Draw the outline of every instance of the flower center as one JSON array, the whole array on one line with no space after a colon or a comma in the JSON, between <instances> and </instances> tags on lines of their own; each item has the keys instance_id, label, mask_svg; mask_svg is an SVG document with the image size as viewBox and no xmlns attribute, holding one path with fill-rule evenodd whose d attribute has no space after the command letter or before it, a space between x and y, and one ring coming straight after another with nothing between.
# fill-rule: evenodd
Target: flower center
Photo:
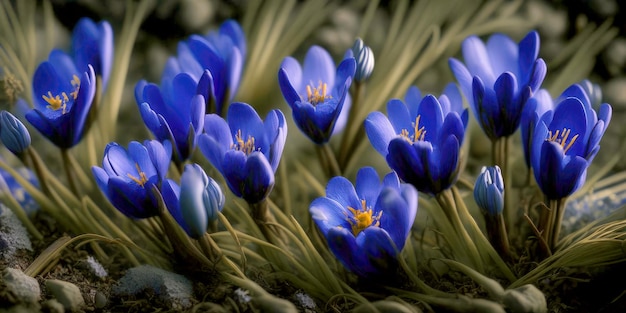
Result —
<instances>
[{"instance_id":1,"label":"flower center","mask_svg":"<svg viewBox=\"0 0 626 313\"><path fill-rule=\"evenodd\" d=\"M355 209L351 207L347 207L352 214L352 216L349 216L347 220L350 223L353 235L356 236L364 229L373 225L377 227L380 225L380 219L383 213L381 210L377 215L373 215L373 210L367 207L365 200L361 200L361 209Z\"/></svg>"},{"instance_id":2,"label":"flower center","mask_svg":"<svg viewBox=\"0 0 626 313\"><path fill-rule=\"evenodd\" d=\"M327 92L327 84L320 81L318 87L316 88L312 83L306 86L307 94L307 101L314 105L316 105L320 103L322 103L327 99L331 99L332 97L331 96L326 94Z\"/></svg>"},{"instance_id":3,"label":"flower center","mask_svg":"<svg viewBox=\"0 0 626 313\"><path fill-rule=\"evenodd\" d=\"M142 187L144 187L145 183L149 180L148 179L145 173L142 171L141 170L138 164L138 163L135 164L139 177L137 177L131 174L132 173L127 173L127 177L128 177Z\"/></svg>"},{"instance_id":4,"label":"flower center","mask_svg":"<svg viewBox=\"0 0 626 313\"><path fill-rule=\"evenodd\" d=\"M260 150L255 148L255 138L252 136L248 135L247 139L245 140L244 141L241 129L239 129L235 137L235 143L232 144L231 148L240 151L242 151L244 154L249 155L253 152L258 150Z\"/></svg>"},{"instance_id":5,"label":"flower center","mask_svg":"<svg viewBox=\"0 0 626 313\"><path fill-rule=\"evenodd\" d=\"M80 87L80 80L77 75L73 75L73 78L70 82L73 88L73 91L69 93L69 97L66 92L61 92L61 94L53 95L49 90L47 95L42 95L42 97L48 104L46 107L55 111L61 109L63 114L67 113L66 112L67 103L71 100L75 100L77 98Z\"/></svg>"},{"instance_id":6,"label":"flower center","mask_svg":"<svg viewBox=\"0 0 626 313\"><path fill-rule=\"evenodd\" d=\"M423 125L420 129L419 124L422 115L418 115L416 118L414 123L412 123L414 128L413 131L413 135L411 135L409 131L406 129L402 129L400 136L406 140L410 143L413 143L419 141L423 141L425 137L426 131Z\"/></svg>"},{"instance_id":7,"label":"flower center","mask_svg":"<svg viewBox=\"0 0 626 313\"><path fill-rule=\"evenodd\" d=\"M553 131L549 131L548 138L545 140L558 143L563 149L565 154L572 147L576 140L580 136L577 134L570 138L569 139L571 129L563 128L563 131L557 130L553 133Z\"/></svg>"}]
</instances>

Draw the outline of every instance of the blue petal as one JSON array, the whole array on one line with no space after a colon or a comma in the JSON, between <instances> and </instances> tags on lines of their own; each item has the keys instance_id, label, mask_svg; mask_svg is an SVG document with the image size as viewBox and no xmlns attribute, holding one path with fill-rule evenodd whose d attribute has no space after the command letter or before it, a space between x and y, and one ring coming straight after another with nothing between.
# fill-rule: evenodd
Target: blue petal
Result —
<instances>
[{"instance_id":1,"label":"blue petal","mask_svg":"<svg viewBox=\"0 0 626 313\"><path fill-rule=\"evenodd\" d=\"M71 135L72 141L69 147L73 146L79 142L84 134L88 125L85 125L87 118L92 106L96 90L96 81L93 67L88 66L88 72L84 73L83 74L79 91L76 99L74 103L74 107L70 109L72 111L65 114L70 114L70 120L71 124L70 129L73 135Z\"/></svg>"},{"instance_id":2,"label":"blue petal","mask_svg":"<svg viewBox=\"0 0 626 313\"><path fill-rule=\"evenodd\" d=\"M324 49L318 46L314 45L308 51L305 57L303 68L303 74L302 81L304 85L310 84L316 87L320 82L325 83L329 86L335 86L335 65L329 53Z\"/></svg>"},{"instance_id":3,"label":"blue petal","mask_svg":"<svg viewBox=\"0 0 626 313\"><path fill-rule=\"evenodd\" d=\"M279 85L282 93L288 105L293 108L294 103L297 101L301 101L300 95L298 93L296 89L299 85L295 82L298 82L298 78L292 77L292 75L287 72L284 67L279 70L278 77ZM293 74L294 77L297 74Z\"/></svg>"},{"instance_id":4,"label":"blue petal","mask_svg":"<svg viewBox=\"0 0 626 313\"><path fill-rule=\"evenodd\" d=\"M229 37L240 51L243 57L247 52L247 48L246 44L245 35L240 25L234 20L228 20L221 24L219 32Z\"/></svg>"},{"instance_id":5,"label":"blue petal","mask_svg":"<svg viewBox=\"0 0 626 313\"><path fill-rule=\"evenodd\" d=\"M326 234L331 228L338 227L349 229L351 229L351 225L348 221L348 216L353 214L335 200L325 197L319 197L312 202L309 208L310 213L312 218L316 223L322 234Z\"/></svg>"},{"instance_id":6,"label":"blue petal","mask_svg":"<svg viewBox=\"0 0 626 313\"><path fill-rule=\"evenodd\" d=\"M246 157L244 153L240 151L234 150L230 150L225 153L221 162L221 172L225 179L231 191L238 197L243 197L244 181L247 173L243 170L246 166Z\"/></svg>"},{"instance_id":7,"label":"blue petal","mask_svg":"<svg viewBox=\"0 0 626 313\"><path fill-rule=\"evenodd\" d=\"M472 85L472 76L463 63L456 59L450 58L448 63L450 68L459 84L462 91L471 107L475 107L474 100Z\"/></svg>"},{"instance_id":8,"label":"blue petal","mask_svg":"<svg viewBox=\"0 0 626 313\"><path fill-rule=\"evenodd\" d=\"M467 68L472 75L480 77L482 81L484 81L486 86L492 86L495 80L495 76L491 67L490 56L483 42L476 36L469 36L462 42L462 49L463 55Z\"/></svg>"},{"instance_id":9,"label":"blue petal","mask_svg":"<svg viewBox=\"0 0 626 313\"><path fill-rule=\"evenodd\" d=\"M547 73L547 66L544 60L540 58L536 60L533 68L532 75L528 81L528 85L531 89L533 91L537 90L541 85ZM520 81L524 82L524 81L520 79Z\"/></svg>"},{"instance_id":10,"label":"blue petal","mask_svg":"<svg viewBox=\"0 0 626 313\"><path fill-rule=\"evenodd\" d=\"M517 44L504 34L494 34L487 40L487 49L491 66L495 75L499 75L505 72L511 72L515 76L519 75L518 52L518 48Z\"/></svg>"},{"instance_id":11,"label":"blue petal","mask_svg":"<svg viewBox=\"0 0 626 313\"><path fill-rule=\"evenodd\" d=\"M229 107L227 117L228 124L231 130L232 137L234 138L240 129L242 138L244 141L250 136L254 137L255 141L255 147L261 148L261 151L265 153L268 149L264 126L263 122L255 110L249 105L245 103L232 103Z\"/></svg>"},{"instance_id":12,"label":"blue petal","mask_svg":"<svg viewBox=\"0 0 626 313\"><path fill-rule=\"evenodd\" d=\"M366 204L369 206L375 206L376 201L381 190L381 184L380 179L376 170L372 167L362 167L357 173L355 186L358 197L363 200L366 200Z\"/></svg>"},{"instance_id":13,"label":"blue petal","mask_svg":"<svg viewBox=\"0 0 626 313\"><path fill-rule=\"evenodd\" d=\"M568 98L559 103L554 111L554 117L548 128L554 133L557 130L561 132L565 129L571 130L568 142L577 134L581 138L578 138L567 152L568 155L583 155L586 148L586 142L584 142L584 137L587 132L587 113L581 101L575 98Z\"/></svg>"},{"instance_id":14,"label":"blue petal","mask_svg":"<svg viewBox=\"0 0 626 313\"><path fill-rule=\"evenodd\" d=\"M281 159L287 136L287 127L286 120L283 114L280 110L271 110L268 114L264 122L268 140L270 144L270 151L269 160L274 172L277 170L279 163Z\"/></svg>"},{"instance_id":15,"label":"blue petal","mask_svg":"<svg viewBox=\"0 0 626 313\"><path fill-rule=\"evenodd\" d=\"M379 227L368 227L359 234L356 239L356 243L360 250L362 257L355 260L358 267L360 267L362 272L372 275L383 274L395 266L396 256L400 253L400 249L395 244L386 230Z\"/></svg>"},{"instance_id":16,"label":"blue petal","mask_svg":"<svg viewBox=\"0 0 626 313\"><path fill-rule=\"evenodd\" d=\"M164 144L158 141L154 140L147 140L143 143L146 149L158 176L162 180L164 179L167 173L170 164L171 156L171 150L169 151L165 148ZM130 144L129 147L130 150Z\"/></svg>"},{"instance_id":17,"label":"blue petal","mask_svg":"<svg viewBox=\"0 0 626 313\"><path fill-rule=\"evenodd\" d=\"M422 100L419 107L418 111L418 115L421 116L419 124L419 128L424 127L425 131L426 131L424 140L429 141L436 142L438 141L439 131L443 123L444 116L440 105L437 99L432 95L426 95Z\"/></svg>"},{"instance_id":18,"label":"blue petal","mask_svg":"<svg viewBox=\"0 0 626 313\"><path fill-rule=\"evenodd\" d=\"M366 276L367 273L375 271L375 269L371 267L361 265L357 267L357 255L361 254L360 247L358 247L355 238L349 229L345 228L336 227L330 229L326 235L327 242L330 249L337 258L346 268L360 276Z\"/></svg>"},{"instance_id":19,"label":"blue petal","mask_svg":"<svg viewBox=\"0 0 626 313\"><path fill-rule=\"evenodd\" d=\"M98 186L102 193L106 195L107 191L107 186L109 178L109 176L104 169L101 168L96 166L92 166L92 173Z\"/></svg>"},{"instance_id":20,"label":"blue petal","mask_svg":"<svg viewBox=\"0 0 626 313\"><path fill-rule=\"evenodd\" d=\"M415 208L410 208L405 200L401 196L397 190L390 188L384 188L381 192L378 198L376 208L377 211L382 211L380 222L380 227L386 230L397 248L401 250L404 246L415 217L415 213L411 216L410 214L415 212Z\"/></svg>"},{"instance_id":21,"label":"blue petal","mask_svg":"<svg viewBox=\"0 0 626 313\"><path fill-rule=\"evenodd\" d=\"M387 155L389 142L395 137L396 137L396 133L391 124L385 115L380 112L371 112L365 120L364 123L365 130L369 140L374 149L384 157Z\"/></svg>"},{"instance_id":22,"label":"blue petal","mask_svg":"<svg viewBox=\"0 0 626 313\"><path fill-rule=\"evenodd\" d=\"M335 88L339 88L339 92L342 92L340 88L349 88L356 71L356 61L352 58L344 59L338 66L336 72L335 80L335 84L330 86L332 86ZM349 81L348 85L345 83Z\"/></svg>"},{"instance_id":23,"label":"blue petal","mask_svg":"<svg viewBox=\"0 0 626 313\"><path fill-rule=\"evenodd\" d=\"M247 174L245 178L245 183L242 190L243 198L250 203L258 203L267 197L271 191L274 185L274 173L272 168L265 156L262 153L254 152L249 155L243 172Z\"/></svg>"},{"instance_id":24,"label":"blue petal","mask_svg":"<svg viewBox=\"0 0 626 313\"><path fill-rule=\"evenodd\" d=\"M326 188L326 197L327 197L336 201L344 208L351 207L355 209L360 209L361 205L360 200L356 192L354 187L350 181L344 177L340 176L336 176L329 181Z\"/></svg>"},{"instance_id":25,"label":"blue petal","mask_svg":"<svg viewBox=\"0 0 626 313\"><path fill-rule=\"evenodd\" d=\"M535 31L531 31L520 41L519 46L519 57L520 79L523 82L528 82L530 77L533 70L533 65L537 66L536 62L539 51L539 40L540 42L539 34Z\"/></svg>"},{"instance_id":26,"label":"blue petal","mask_svg":"<svg viewBox=\"0 0 626 313\"><path fill-rule=\"evenodd\" d=\"M128 155L140 169L134 168L132 171L126 172L131 174L136 177L140 177L139 170L145 173L145 175L149 178L153 176L159 176L159 172L156 168L147 147L136 141L131 141L128 146ZM155 144L161 144L157 142L159 141L154 141Z\"/></svg>"},{"instance_id":27,"label":"blue petal","mask_svg":"<svg viewBox=\"0 0 626 313\"><path fill-rule=\"evenodd\" d=\"M203 200L204 185L202 183L202 176L197 172L193 170L189 170L189 165L187 165L181 177L180 194L180 207L182 217L188 227L189 235L193 238L199 238L205 234L208 226L208 215Z\"/></svg>"},{"instance_id":28,"label":"blue petal","mask_svg":"<svg viewBox=\"0 0 626 313\"><path fill-rule=\"evenodd\" d=\"M110 177L108 185L107 194L112 204L122 213L129 217L138 219L151 217L158 214L156 207L147 192L148 184L145 185L145 188L133 182L128 182L118 177Z\"/></svg>"},{"instance_id":29,"label":"blue petal","mask_svg":"<svg viewBox=\"0 0 626 313\"><path fill-rule=\"evenodd\" d=\"M410 133L413 129L412 123L415 121L411 119L414 119L418 115L411 115L407 107L401 100L397 99L391 99L387 104L387 114L390 122L394 129L394 134L400 134L404 130L408 130Z\"/></svg>"},{"instance_id":30,"label":"blue petal","mask_svg":"<svg viewBox=\"0 0 626 313\"><path fill-rule=\"evenodd\" d=\"M421 91L415 86L411 86L407 91L405 94L405 98L406 105L409 109L410 113L410 116L417 116L417 109L422 99Z\"/></svg>"}]
</instances>

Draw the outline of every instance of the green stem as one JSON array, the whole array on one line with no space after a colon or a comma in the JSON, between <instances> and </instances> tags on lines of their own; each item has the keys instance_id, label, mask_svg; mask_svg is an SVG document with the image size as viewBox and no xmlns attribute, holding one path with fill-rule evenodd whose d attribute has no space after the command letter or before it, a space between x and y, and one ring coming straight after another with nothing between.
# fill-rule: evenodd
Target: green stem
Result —
<instances>
[{"instance_id":1,"label":"green stem","mask_svg":"<svg viewBox=\"0 0 626 313\"><path fill-rule=\"evenodd\" d=\"M37 177L39 184L41 189L44 194L49 195L49 189L48 184L46 180L46 172L45 168L43 164L44 164L40 157L32 147L28 147L27 153L31 160L33 167L34 172Z\"/></svg>"},{"instance_id":2,"label":"green stem","mask_svg":"<svg viewBox=\"0 0 626 313\"><path fill-rule=\"evenodd\" d=\"M357 143L354 139L361 137L356 137L352 136L351 132L352 126L356 121L355 121L360 105L360 100L365 91L365 83L354 82L354 92L351 93L352 97L352 102L347 123L346 124L345 131L341 141L339 157L339 162L340 168L345 170L345 168L353 154L349 153L354 151Z\"/></svg>"},{"instance_id":3,"label":"green stem","mask_svg":"<svg viewBox=\"0 0 626 313\"><path fill-rule=\"evenodd\" d=\"M479 254L475 244L470 237L461 220L451 191L449 189L443 191L436 195L436 199L446 214L447 217L455 229L457 236L463 243L466 253L473 265L478 271L483 272L484 268Z\"/></svg>"},{"instance_id":4,"label":"green stem","mask_svg":"<svg viewBox=\"0 0 626 313\"><path fill-rule=\"evenodd\" d=\"M330 178L341 175L341 169L334 153L332 149L328 143L324 143L326 144L317 145L318 150L319 148L320 155L325 161L327 167L325 169L329 179Z\"/></svg>"},{"instance_id":5,"label":"green stem","mask_svg":"<svg viewBox=\"0 0 626 313\"><path fill-rule=\"evenodd\" d=\"M549 243L552 251L555 251L559 239L562 221L565 209L566 197L561 199L555 200L550 201L551 207L551 214L553 217L551 220L551 230L550 239Z\"/></svg>"},{"instance_id":6,"label":"green stem","mask_svg":"<svg viewBox=\"0 0 626 313\"><path fill-rule=\"evenodd\" d=\"M480 229L478 225L471 215L456 186L453 186L451 189L459 212L465 221L472 226L474 235L477 239L477 245L481 251L486 251L504 276L510 281L514 281L516 278L511 270L490 243Z\"/></svg>"},{"instance_id":7,"label":"green stem","mask_svg":"<svg viewBox=\"0 0 626 313\"><path fill-rule=\"evenodd\" d=\"M269 202L265 199L257 203L248 203L251 210L253 219L263 234L267 241L272 243L280 247L284 247L284 235L280 229L274 226L277 224L276 220L274 216L269 209Z\"/></svg>"},{"instance_id":8,"label":"green stem","mask_svg":"<svg viewBox=\"0 0 626 313\"><path fill-rule=\"evenodd\" d=\"M63 161L63 165L70 189L74 195L79 195L78 190L72 174L71 167L71 163L69 155L69 150L62 147L61 152L61 153Z\"/></svg>"}]
</instances>

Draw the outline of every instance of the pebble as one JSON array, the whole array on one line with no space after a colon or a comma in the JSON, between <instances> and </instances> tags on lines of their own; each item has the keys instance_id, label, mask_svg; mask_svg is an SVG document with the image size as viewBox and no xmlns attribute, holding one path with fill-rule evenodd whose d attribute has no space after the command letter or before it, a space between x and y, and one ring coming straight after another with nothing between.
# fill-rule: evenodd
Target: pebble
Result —
<instances>
[{"instance_id":1,"label":"pebble","mask_svg":"<svg viewBox=\"0 0 626 313\"><path fill-rule=\"evenodd\" d=\"M60 302L66 310L73 311L77 311L84 306L85 302L83 298L79 288L74 284L69 282L58 280L46 280L45 284L48 292L54 296L54 298Z\"/></svg>"},{"instance_id":2,"label":"pebble","mask_svg":"<svg viewBox=\"0 0 626 313\"><path fill-rule=\"evenodd\" d=\"M6 268L3 272L3 281L8 291L9 291L20 301L26 303L33 303L39 301L41 294L40 287L36 279L25 274L20 269Z\"/></svg>"},{"instance_id":3,"label":"pebble","mask_svg":"<svg viewBox=\"0 0 626 313\"><path fill-rule=\"evenodd\" d=\"M172 273L162 269L147 265L143 265L129 269L123 277L113 287L111 292L113 296L133 296L148 290L152 291L161 298L164 302L169 304L171 308L177 310L190 308L192 304L193 292L193 287L190 281L182 275Z\"/></svg>"},{"instance_id":4,"label":"pebble","mask_svg":"<svg viewBox=\"0 0 626 313\"><path fill-rule=\"evenodd\" d=\"M21 222L8 207L0 203L0 258L4 260L8 260L13 257L16 251L21 249L25 250L32 251L32 244L28 236L28 232Z\"/></svg>"},{"instance_id":5,"label":"pebble","mask_svg":"<svg viewBox=\"0 0 626 313\"><path fill-rule=\"evenodd\" d=\"M95 308L99 309L104 308L107 304L108 300L107 298L102 292L98 291L97 291L95 295L94 301L95 303Z\"/></svg>"},{"instance_id":6,"label":"pebble","mask_svg":"<svg viewBox=\"0 0 626 313\"><path fill-rule=\"evenodd\" d=\"M54 299L50 299L42 303L42 307L45 312L54 313L64 313L65 311L65 307L58 300Z\"/></svg>"}]
</instances>

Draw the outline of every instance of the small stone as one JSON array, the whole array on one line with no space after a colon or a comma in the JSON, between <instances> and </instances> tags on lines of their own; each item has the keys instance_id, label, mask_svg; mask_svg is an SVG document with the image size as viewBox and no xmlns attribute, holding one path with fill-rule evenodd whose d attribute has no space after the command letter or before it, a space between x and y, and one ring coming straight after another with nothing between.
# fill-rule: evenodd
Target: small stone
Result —
<instances>
[{"instance_id":1,"label":"small stone","mask_svg":"<svg viewBox=\"0 0 626 313\"><path fill-rule=\"evenodd\" d=\"M72 311L76 311L80 309L85 303L79 288L76 285L69 282L58 280L46 280L45 284L48 291L51 294L63 305L66 310Z\"/></svg>"},{"instance_id":2,"label":"small stone","mask_svg":"<svg viewBox=\"0 0 626 313\"><path fill-rule=\"evenodd\" d=\"M299 291L294 295L296 304L297 304L306 312L316 312L316 304L314 300L307 294Z\"/></svg>"},{"instance_id":3,"label":"small stone","mask_svg":"<svg viewBox=\"0 0 626 313\"><path fill-rule=\"evenodd\" d=\"M95 307L99 309L103 308L107 305L108 301L107 297L101 292L99 291L97 291L95 295L94 301L95 303Z\"/></svg>"},{"instance_id":4,"label":"small stone","mask_svg":"<svg viewBox=\"0 0 626 313\"><path fill-rule=\"evenodd\" d=\"M21 270L12 268L6 268L3 272L3 278L4 284L8 291L12 293L20 302L29 303L33 303L39 301L41 294L40 287L36 279L25 274Z\"/></svg>"},{"instance_id":5,"label":"small stone","mask_svg":"<svg viewBox=\"0 0 626 313\"><path fill-rule=\"evenodd\" d=\"M0 258L6 260L12 258L17 250L25 250L32 251L32 244L28 236L28 232L21 222L10 209L3 204L0 204Z\"/></svg>"},{"instance_id":6,"label":"small stone","mask_svg":"<svg viewBox=\"0 0 626 313\"><path fill-rule=\"evenodd\" d=\"M53 313L64 313L65 309L63 305L58 300L54 299L50 299L42 303L42 307L46 312Z\"/></svg>"},{"instance_id":7,"label":"small stone","mask_svg":"<svg viewBox=\"0 0 626 313\"><path fill-rule=\"evenodd\" d=\"M239 288L238 288L234 291L235 299L241 304L246 304L250 302L251 300L251 298L247 291L243 289Z\"/></svg>"},{"instance_id":8,"label":"small stone","mask_svg":"<svg viewBox=\"0 0 626 313\"><path fill-rule=\"evenodd\" d=\"M161 298L164 302L169 304L174 309L187 309L191 307L192 303L193 286L189 280L181 275L173 273L148 265L142 265L128 270L125 274L112 289L112 296L128 296L135 295L144 291L148 290L152 291Z\"/></svg>"}]
</instances>

